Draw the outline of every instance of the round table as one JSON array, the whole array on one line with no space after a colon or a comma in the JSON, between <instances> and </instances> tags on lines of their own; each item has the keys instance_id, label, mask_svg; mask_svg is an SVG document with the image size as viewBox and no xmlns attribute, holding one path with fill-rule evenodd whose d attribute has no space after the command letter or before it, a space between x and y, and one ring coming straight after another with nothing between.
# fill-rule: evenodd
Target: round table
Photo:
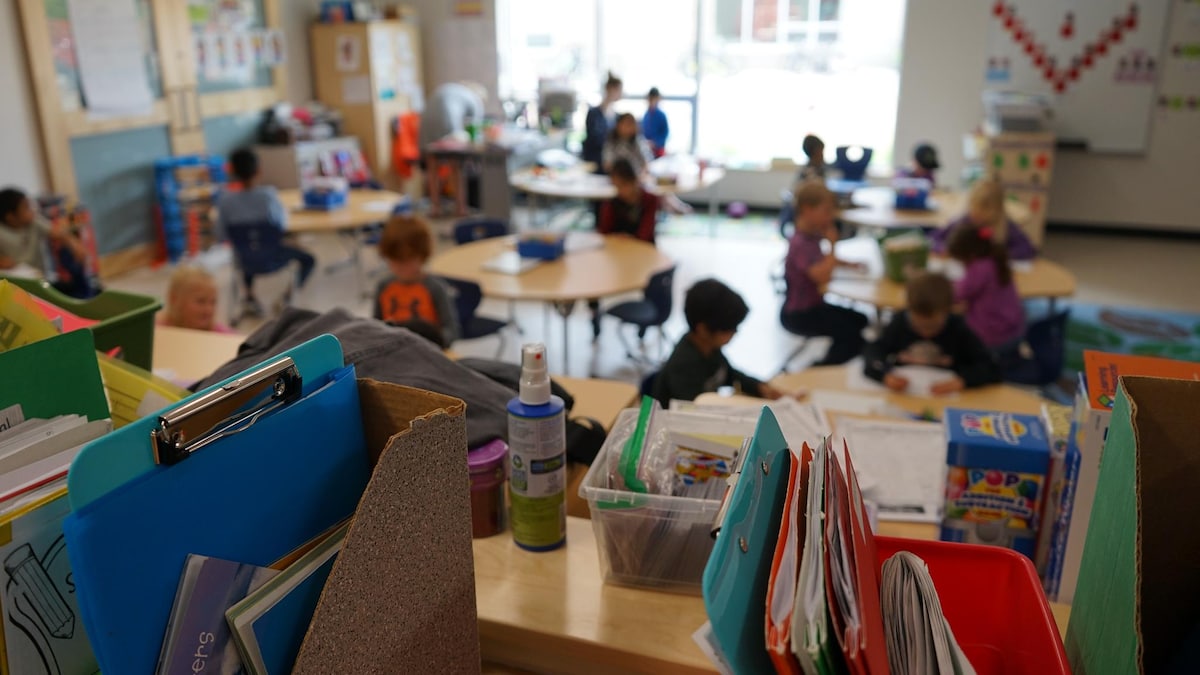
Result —
<instances>
[{"instance_id":1,"label":"round table","mask_svg":"<svg viewBox=\"0 0 1200 675\"><path fill-rule=\"evenodd\" d=\"M644 289L652 275L671 266L674 262L652 245L629 237L611 236L603 238L603 247L568 252L557 260L544 262L522 274L509 274L489 271L483 267L488 261L514 249L515 238L511 237L493 238L461 245L436 254L426 266L431 274L470 281L479 284L485 297L509 300L539 301L551 303L563 318L563 360L565 373L568 365L568 317L577 301L595 299Z\"/></svg>"},{"instance_id":2,"label":"round table","mask_svg":"<svg viewBox=\"0 0 1200 675\"><path fill-rule=\"evenodd\" d=\"M400 193L382 190L353 189L348 192L346 206L329 211L304 208L301 190L287 189L278 191L279 199L288 212L288 231L301 233L322 232L343 232L383 222L389 218L395 205L404 198Z\"/></svg>"},{"instance_id":3,"label":"round table","mask_svg":"<svg viewBox=\"0 0 1200 675\"><path fill-rule=\"evenodd\" d=\"M929 199L930 210L902 210L894 208L895 192L891 187L869 187L856 190L852 197L855 207L841 211L838 218L857 227L885 230L890 229L940 229L967 212L967 193L962 191L934 190ZM1022 204L1007 199L1004 206L1008 217L1019 226L1025 228L1033 214Z\"/></svg>"},{"instance_id":4,"label":"round table","mask_svg":"<svg viewBox=\"0 0 1200 675\"><path fill-rule=\"evenodd\" d=\"M886 310L897 311L905 308L906 295L904 285L883 277L882 272L882 257L877 243L870 238L858 237L838 243L837 250L839 257L851 261L866 262L870 274L845 273L841 270L836 271L834 277L826 287L826 292L854 301L866 303L874 306L880 311ZM1062 266L1044 258L1037 258L1032 261L1019 261L1011 263L1019 296L1024 299L1049 298L1052 306L1055 299L1075 295L1076 280L1073 274Z\"/></svg>"}]
</instances>

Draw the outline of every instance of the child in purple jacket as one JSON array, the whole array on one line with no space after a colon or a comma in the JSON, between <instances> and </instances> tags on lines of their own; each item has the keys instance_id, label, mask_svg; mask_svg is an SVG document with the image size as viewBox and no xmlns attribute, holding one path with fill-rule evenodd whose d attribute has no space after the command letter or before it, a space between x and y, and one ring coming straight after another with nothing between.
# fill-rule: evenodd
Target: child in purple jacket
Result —
<instances>
[{"instance_id":1,"label":"child in purple jacket","mask_svg":"<svg viewBox=\"0 0 1200 675\"><path fill-rule=\"evenodd\" d=\"M1031 260L1037 256L1037 251L1020 227L1008 220L1004 208L1004 190L998 182L990 179L983 179L976 183L969 194L967 214L951 223L946 227L932 232L930 236L933 252L945 254L949 240L955 231L965 228L976 228L987 227L991 228L993 241L1004 245L1009 260Z\"/></svg>"},{"instance_id":2,"label":"child in purple jacket","mask_svg":"<svg viewBox=\"0 0 1200 675\"><path fill-rule=\"evenodd\" d=\"M950 256L963 264L966 273L955 285L955 301L965 306L964 313L967 324L989 349L998 355L1016 350L1025 333L1025 314L1015 283L1005 247L994 240L995 233L990 226L960 228L952 233L947 248Z\"/></svg>"}]
</instances>

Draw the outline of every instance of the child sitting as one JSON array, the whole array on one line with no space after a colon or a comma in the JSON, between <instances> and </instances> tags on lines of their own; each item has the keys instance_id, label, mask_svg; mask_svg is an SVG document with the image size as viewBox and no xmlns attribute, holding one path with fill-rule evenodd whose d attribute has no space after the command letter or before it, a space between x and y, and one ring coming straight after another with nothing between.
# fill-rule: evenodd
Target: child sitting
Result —
<instances>
[{"instance_id":1,"label":"child sitting","mask_svg":"<svg viewBox=\"0 0 1200 675\"><path fill-rule=\"evenodd\" d=\"M864 356L864 371L867 376L882 382L893 391L902 392L908 389L909 381L891 370L897 365L919 365L946 368L956 373L951 379L934 384L930 389L937 396L1000 381L1000 371L988 350L960 315L951 314L954 297L953 287L948 279L940 274L924 273L909 280L907 284L907 309L894 317L877 340L866 348Z\"/></svg>"},{"instance_id":2,"label":"child sitting","mask_svg":"<svg viewBox=\"0 0 1200 675\"><path fill-rule=\"evenodd\" d=\"M652 390L654 397L667 406L670 400L693 400L702 393L716 391L721 387L730 386L747 395L770 399L779 399L782 393L773 387L733 368L721 351L722 347L730 342L748 313L748 307L739 294L714 278L696 282L685 294L684 312L690 330L679 342L666 363L655 378Z\"/></svg>"},{"instance_id":3,"label":"child sitting","mask_svg":"<svg viewBox=\"0 0 1200 675\"><path fill-rule=\"evenodd\" d=\"M841 364L859 355L863 346L862 330L868 325L866 316L851 309L827 304L824 300L822 288L831 280L835 268L839 266L858 267L858 265L836 259L831 247L838 239L834 216L835 197L821 182L810 181L800 186L794 195L795 226L785 264L786 299L781 313L781 322L789 332L806 336L830 336L833 342L819 365ZM823 253L821 246L822 239L830 240L830 253Z\"/></svg>"},{"instance_id":4,"label":"child sitting","mask_svg":"<svg viewBox=\"0 0 1200 675\"><path fill-rule=\"evenodd\" d=\"M1004 209L1004 195L1002 186L997 181L990 179L983 179L975 183L969 194L967 213L944 228L932 232L931 239L933 252L944 253L949 239L955 231L964 228L978 228L987 227L991 229L992 237L996 242L1005 246L1010 260L1030 260L1036 257L1037 251L1022 230L1008 219Z\"/></svg>"},{"instance_id":5,"label":"child sitting","mask_svg":"<svg viewBox=\"0 0 1200 675\"><path fill-rule=\"evenodd\" d=\"M1025 333L1025 316L1022 302L1016 288L1005 247L994 241L995 232L989 227L958 228L951 236L948 245L948 255L964 265L965 274L955 285L955 300L964 305L966 322L985 344L998 355L1016 351Z\"/></svg>"},{"instance_id":6,"label":"child sitting","mask_svg":"<svg viewBox=\"0 0 1200 675\"><path fill-rule=\"evenodd\" d=\"M658 196L644 189L641 184L636 170L628 160L622 158L615 161L610 168L609 173L610 179L617 192L616 197L601 203L596 229L602 234L624 234L652 244L655 244L655 230L660 201Z\"/></svg>"},{"instance_id":7,"label":"child sitting","mask_svg":"<svg viewBox=\"0 0 1200 675\"><path fill-rule=\"evenodd\" d=\"M619 160L624 159L632 166L636 175L640 176L647 171L648 165L652 158L652 154L649 146L645 139L641 137L636 117L629 113L622 113L617 117L614 127L609 133L602 150L602 165L605 172L610 172L614 164Z\"/></svg>"},{"instance_id":8,"label":"child sitting","mask_svg":"<svg viewBox=\"0 0 1200 675\"><path fill-rule=\"evenodd\" d=\"M930 143L920 143L914 147L911 166L898 172L902 176L927 179L936 187L936 171L940 166L936 148Z\"/></svg>"},{"instance_id":9,"label":"child sitting","mask_svg":"<svg viewBox=\"0 0 1200 675\"><path fill-rule=\"evenodd\" d=\"M451 298L451 292L444 280L424 274L423 267L432 252L433 241L430 227L423 219L410 215L394 215L384 227L379 244L379 255L385 259L392 276L378 284L374 306L374 317L393 324L406 324L414 320L421 320L440 328L443 343L448 345L460 336L458 316Z\"/></svg>"},{"instance_id":10,"label":"child sitting","mask_svg":"<svg viewBox=\"0 0 1200 675\"><path fill-rule=\"evenodd\" d=\"M218 290L214 277L202 267L189 265L179 265L172 274L169 281L167 293L167 306L159 321L161 325L222 333L234 333L230 328L215 321L215 317L218 301Z\"/></svg>"},{"instance_id":11,"label":"child sitting","mask_svg":"<svg viewBox=\"0 0 1200 675\"><path fill-rule=\"evenodd\" d=\"M81 240L63 224L51 224L38 216L30 199L21 190L11 187L0 190L0 271L15 270L20 266L25 266L39 273L46 274L48 245L62 252L63 257L70 256L72 260L81 261L86 259L87 253ZM60 260L57 255L53 261L56 266Z\"/></svg>"},{"instance_id":12,"label":"child sitting","mask_svg":"<svg viewBox=\"0 0 1200 675\"><path fill-rule=\"evenodd\" d=\"M258 185L259 163L257 156L252 150L243 148L234 152L230 159L233 176L241 183L242 189L238 191L227 191L221 194L217 203L219 229L226 233L232 228L251 225L270 224L286 231L287 223L286 212L273 186ZM290 243L280 246L280 255L289 260L299 261L300 267L298 283L303 286L315 267L315 258L307 251ZM247 273L243 279L246 291L245 307L250 314L262 315L262 308L253 293L253 275Z\"/></svg>"}]
</instances>

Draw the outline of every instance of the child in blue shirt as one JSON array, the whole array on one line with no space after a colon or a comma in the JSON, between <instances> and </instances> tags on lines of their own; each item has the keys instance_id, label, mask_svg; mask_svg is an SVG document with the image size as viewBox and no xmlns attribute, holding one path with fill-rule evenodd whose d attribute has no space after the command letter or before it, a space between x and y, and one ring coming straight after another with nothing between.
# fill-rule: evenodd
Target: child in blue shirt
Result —
<instances>
[{"instance_id":1,"label":"child in blue shirt","mask_svg":"<svg viewBox=\"0 0 1200 675\"><path fill-rule=\"evenodd\" d=\"M662 157L665 153L665 146L669 133L669 126L665 113L660 109L661 96L657 87L652 87L649 92L647 98L648 107L641 124L643 135L648 142L655 158Z\"/></svg>"}]
</instances>

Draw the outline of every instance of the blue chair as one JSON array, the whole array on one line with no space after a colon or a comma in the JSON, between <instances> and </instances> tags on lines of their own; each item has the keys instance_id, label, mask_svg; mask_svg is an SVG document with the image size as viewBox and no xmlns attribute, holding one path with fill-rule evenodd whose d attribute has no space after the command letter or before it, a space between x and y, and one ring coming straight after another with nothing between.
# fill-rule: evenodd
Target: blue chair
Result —
<instances>
[{"instance_id":1,"label":"blue chair","mask_svg":"<svg viewBox=\"0 0 1200 675\"><path fill-rule=\"evenodd\" d=\"M832 165L836 169L841 172L843 179L847 181L862 181L873 154L873 148L861 147L862 156L857 160L849 160L848 153L852 146L838 146L836 150L836 158Z\"/></svg>"},{"instance_id":2,"label":"blue chair","mask_svg":"<svg viewBox=\"0 0 1200 675\"><path fill-rule=\"evenodd\" d=\"M639 343L644 358L644 337L649 328L658 328L660 346L666 343L663 326L670 316L673 308L673 281L676 268L673 266L663 271L654 274L650 279L644 291L642 300L623 302L607 310L606 314L618 318L622 323L636 325ZM632 347L626 341L622 333L621 339L626 348L628 356L637 362L640 358L634 355Z\"/></svg>"},{"instance_id":3,"label":"blue chair","mask_svg":"<svg viewBox=\"0 0 1200 675\"><path fill-rule=\"evenodd\" d=\"M289 267L291 259L283 253L283 232L275 223L242 224L225 227L226 234L232 246L235 272L232 278L233 298L230 309L230 325L235 326L243 318L252 313L240 301L239 288L244 287L248 292L255 277L275 273ZM297 284L297 268L293 266L292 273L281 303L287 305Z\"/></svg>"},{"instance_id":4,"label":"blue chair","mask_svg":"<svg viewBox=\"0 0 1200 675\"><path fill-rule=\"evenodd\" d=\"M1066 332L1071 310L1067 309L1032 322L1028 326L1025 341L1029 348L1030 355L1014 354L1009 358L1001 357L1000 362L1004 380L1011 383L1039 386L1048 385L1060 380L1065 362Z\"/></svg>"},{"instance_id":5,"label":"blue chair","mask_svg":"<svg viewBox=\"0 0 1200 675\"><path fill-rule=\"evenodd\" d=\"M506 236L509 232L509 227L507 222L501 219L481 218L462 220L455 225L453 233L456 243L460 245L485 239Z\"/></svg>"},{"instance_id":6,"label":"blue chair","mask_svg":"<svg viewBox=\"0 0 1200 675\"><path fill-rule=\"evenodd\" d=\"M454 301L460 325L460 339L473 339L496 335L500 338L496 356L497 359L505 353L506 337L503 330L510 322L477 315L476 312L482 300L482 291L479 284L465 280L441 277L451 288L454 294Z\"/></svg>"}]
</instances>

